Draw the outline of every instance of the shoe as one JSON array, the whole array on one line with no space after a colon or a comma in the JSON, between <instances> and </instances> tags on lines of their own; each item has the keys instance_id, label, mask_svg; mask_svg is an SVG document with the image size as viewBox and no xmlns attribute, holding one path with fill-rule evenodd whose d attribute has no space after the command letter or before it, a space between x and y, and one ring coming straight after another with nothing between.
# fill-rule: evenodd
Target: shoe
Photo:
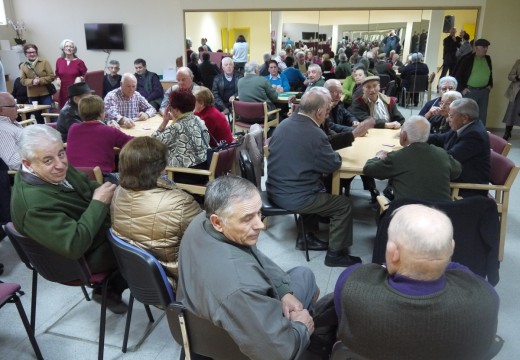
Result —
<instances>
[{"instance_id":1,"label":"shoe","mask_svg":"<svg viewBox=\"0 0 520 360\"><path fill-rule=\"evenodd\" d=\"M324 262L326 266L333 267L348 267L362 262L361 258L359 257L349 255L348 251L342 250L337 251L329 250L326 255Z\"/></svg>"},{"instance_id":2,"label":"shoe","mask_svg":"<svg viewBox=\"0 0 520 360\"><path fill-rule=\"evenodd\" d=\"M309 250L320 251L327 250L328 248L328 243L323 241L318 238L317 238L315 234L311 232L307 232L306 235L307 245L307 249ZM299 233L298 236L296 243L296 249L299 250L305 250L305 246L303 237Z\"/></svg>"},{"instance_id":3,"label":"shoe","mask_svg":"<svg viewBox=\"0 0 520 360\"><path fill-rule=\"evenodd\" d=\"M369 190L370 194L371 194L371 198L370 203L373 204L377 203L377 196L381 195L380 194L380 192L376 189L371 189L373 190Z\"/></svg>"},{"instance_id":4,"label":"shoe","mask_svg":"<svg viewBox=\"0 0 520 360\"><path fill-rule=\"evenodd\" d=\"M107 289L107 300L106 298L107 309L116 314L125 314L128 310L128 306L122 299L121 294L117 294ZM92 300L100 304L102 303L102 296L101 289L95 289L92 294Z\"/></svg>"}]
</instances>

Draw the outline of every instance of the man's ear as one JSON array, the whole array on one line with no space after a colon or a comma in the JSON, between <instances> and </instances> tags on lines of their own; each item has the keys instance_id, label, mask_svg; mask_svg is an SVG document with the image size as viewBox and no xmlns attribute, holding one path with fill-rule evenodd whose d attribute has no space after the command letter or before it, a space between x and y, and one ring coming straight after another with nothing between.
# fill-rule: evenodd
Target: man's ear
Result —
<instances>
[{"instance_id":1,"label":"man's ear","mask_svg":"<svg viewBox=\"0 0 520 360\"><path fill-rule=\"evenodd\" d=\"M31 165L30 161L29 161L26 159L22 159L22 164L28 169L32 171L31 167L29 166Z\"/></svg>"},{"instance_id":2,"label":"man's ear","mask_svg":"<svg viewBox=\"0 0 520 360\"><path fill-rule=\"evenodd\" d=\"M398 263L400 259L400 253L397 244L394 242L392 241L387 243L387 249L386 249L388 256L387 261L389 260L394 264Z\"/></svg>"},{"instance_id":3,"label":"man's ear","mask_svg":"<svg viewBox=\"0 0 520 360\"><path fill-rule=\"evenodd\" d=\"M222 224L222 220L218 215L214 214L210 215L210 221L215 230L219 232L223 232Z\"/></svg>"}]
</instances>

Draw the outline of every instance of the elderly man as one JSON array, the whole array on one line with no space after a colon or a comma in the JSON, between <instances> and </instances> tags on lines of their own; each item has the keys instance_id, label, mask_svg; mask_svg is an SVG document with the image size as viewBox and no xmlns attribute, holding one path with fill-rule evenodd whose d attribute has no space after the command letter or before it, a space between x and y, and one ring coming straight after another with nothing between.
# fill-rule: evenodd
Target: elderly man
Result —
<instances>
[{"instance_id":1,"label":"elderly man","mask_svg":"<svg viewBox=\"0 0 520 360\"><path fill-rule=\"evenodd\" d=\"M212 90L215 100L215 106L225 115L230 114L232 109L232 102L238 94L238 81L242 76L242 75L234 71L234 64L231 57L223 57L221 63L223 72L215 76L213 83Z\"/></svg>"},{"instance_id":2,"label":"elderly man","mask_svg":"<svg viewBox=\"0 0 520 360\"><path fill-rule=\"evenodd\" d=\"M108 73L104 75L103 86L103 98L111 91L117 89L120 85L122 78L118 73L120 69L120 65L119 61L115 60L109 60Z\"/></svg>"},{"instance_id":3,"label":"elderly man","mask_svg":"<svg viewBox=\"0 0 520 360\"><path fill-rule=\"evenodd\" d=\"M287 56L287 54L285 50L281 50L278 54L277 58L276 56L275 58L275 62L276 60L280 72L281 72L287 68L287 66L285 62L285 60Z\"/></svg>"},{"instance_id":4,"label":"elderly man","mask_svg":"<svg viewBox=\"0 0 520 360\"><path fill-rule=\"evenodd\" d=\"M96 182L89 181L86 176L69 165L60 133L47 125L33 125L24 129L19 145L23 165L16 175L13 189L11 214L13 223L18 231L53 251L67 258L74 259L85 257L93 273L115 270L117 266L110 246L106 238L106 233L111 224L109 207L116 185L107 182L101 185ZM120 275L109 284L107 306L113 313L125 313L128 307L121 301L121 294L127 285ZM93 295L94 301L101 302L101 289L95 289Z\"/></svg>"},{"instance_id":5,"label":"elderly man","mask_svg":"<svg viewBox=\"0 0 520 360\"><path fill-rule=\"evenodd\" d=\"M297 51L295 54L295 63L294 67L298 69L305 76L307 75L308 67L310 63L306 61L305 54L303 51Z\"/></svg>"},{"instance_id":6,"label":"elderly man","mask_svg":"<svg viewBox=\"0 0 520 360\"><path fill-rule=\"evenodd\" d=\"M325 266L348 266L361 262L360 258L349 255L349 249L353 241L353 225L350 198L343 196L326 194L322 178L323 174L330 174L341 166L342 161L340 155L334 151L327 137L320 127L325 121L329 110L331 99L326 89L319 87L308 91L302 96L298 112L281 122L271 138L269 145L267 191L271 200L280 207L302 214L305 227L308 248L312 250L328 250L325 259ZM330 218L329 239L328 245L314 235L318 228L319 216ZM296 246L300 250L304 249L303 234L299 234Z\"/></svg>"},{"instance_id":7,"label":"elderly man","mask_svg":"<svg viewBox=\"0 0 520 360\"><path fill-rule=\"evenodd\" d=\"M388 128L399 129L404 120L403 116L399 111L397 107L397 102L395 98L386 96L380 92L380 80L378 76L368 76L362 81L363 89L363 95L353 99L352 105L349 109L353 115L357 117L361 122L372 117L375 121L375 128Z\"/></svg>"},{"instance_id":8,"label":"elderly man","mask_svg":"<svg viewBox=\"0 0 520 360\"><path fill-rule=\"evenodd\" d=\"M15 99L8 92L0 92L0 157L9 169L18 170L21 164L21 159L18 152L18 144L22 131L22 126L17 121L17 105Z\"/></svg>"},{"instance_id":9,"label":"elderly man","mask_svg":"<svg viewBox=\"0 0 520 360\"><path fill-rule=\"evenodd\" d=\"M269 74L269 63L271 60L271 53L269 52L265 52L263 55L263 64L260 66L259 71L259 75L262 76L268 76Z\"/></svg>"},{"instance_id":10,"label":"elderly man","mask_svg":"<svg viewBox=\"0 0 520 360\"><path fill-rule=\"evenodd\" d=\"M443 149L426 143L430 132L430 123L423 116L412 116L404 122L400 135L400 143L404 148L393 152L388 152L384 150L377 152L376 157L368 160L363 169L363 174L379 179L390 179L395 199L408 198L432 201L451 201L450 182L458 177L462 170L461 164Z\"/></svg>"},{"instance_id":11,"label":"elderly man","mask_svg":"<svg viewBox=\"0 0 520 360\"><path fill-rule=\"evenodd\" d=\"M277 99L278 95L276 90L271 85L267 78L258 75L259 69L257 62L250 62L245 64L245 76L238 81L238 94L240 101L251 102L267 102L268 111L276 109L274 103Z\"/></svg>"},{"instance_id":12,"label":"elderly man","mask_svg":"<svg viewBox=\"0 0 520 360\"><path fill-rule=\"evenodd\" d=\"M479 111L477 103L473 99L463 98L452 102L449 108L448 122L451 130L445 133L439 134L431 134L427 142L443 148L452 156L462 164L462 171L459 177L454 181L468 183L488 184L490 175L490 152L489 137L485 128L478 118ZM471 190L460 191L462 196L479 195L487 196L487 191Z\"/></svg>"},{"instance_id":13,"label":"elderly man","mask_svg":"<svg viewBox=\"0 0 520 360\"><path fill-rule=\"evenodd\" d=\"M172 119L167 110L169 106L169 96L171 92L178 89L187 91L191 91L193 93L201 87L193 82L194 77L191 70L187 67L181 67L177 69L176 78L177 84L171 86L164 94L163 100L160 107L159 112L165 119Z\"/></svg>"},{"instance_id":14,"label":"elderly man","mask_svg":"<svg viewBox=\"0 0 520 360\"><path fill-rule=\"evenodd\" d=\"M299 359L309 344L309 337L314 331L313 320L306 309L311 308L319 293L312 271L308 268L298 267L285 272L256 247L260 231L264 228L261 217L262 202L256 186L245 179L233 176L222 176L211 182L207 187L204 203L205 211L194 218L185 232L180 247L177 298L191 312L226 330L247 357L253 359Z\"/></svg>"},{"instance_id":15,"label":"elderly man","mask_svg":"<svg viewBox=\"0 0 520 360\"><path fill-rule=\"evenodd\" d=\"M325 80L322 76L322 71L321 67L317 64L309 64L307 74L307 78L304 82L305 87L306 85L305 92L306 92L310 90L312 88L317 86L320 87L324 86Z\"/></svg>"},{"instance_id":16,"label":"elderly man","mask_svg":"<svg viewBox=\"0 0 520 360\"><path fill-rule=\"evenodd\" d=\"M164 91L158 75L156 73L148 71L147 68L146 62L143 58L139 58L134 61L135 72L136 70L135 76L137 80L137 86L136 91L140 93L148 102L151 105L158 111L160 105L163 98Z\"/></svg>"},{"instance_id":17,"label":"elderly man","mask_svg":"<svg viewBox=\"0 0 520 360\"><path fill-rule=\"evenodd\" d=\"M91 95L92 91L87 83L82 82L70 85L67 90L69 99L61 110L57 120L57 129L61 134L63 142L67 142L67 138L69 129L73 124L78 123L82 121L79 114L79 108L78 110L79 101L83 98Z\"/></svg>"},{"instance_id":18,"label":"elderly man","mask_svg":"<svg viewBox=\"0 0 520 360\"><path fill-rule=\"evenodd\" d=\"M126 128L131 128L135 126L135 121L143 121L155 115L156 111L153 106L149 104L147 100L140 94L136 92L137 80L133 74L125 73L122 77L121 85L119 88L108 93L104 100L105 104L106 121L114 121Z\"/></svg>"},{"instance_id":19,"label":"elderly man","mask_svg":"<svg viewBox=\"0 0 520 360\"><path fill-rule=\"evenodd\" d=\"M388 229L388 242L386 248L386 267L376 264L354 266L344 271L338 279L335 289L334 301L339 320L338 337L350 350L363 358L387 360L401 359L444 360L462 360L491 359L486 354L490 348L497 330L499 299L497 293L487 282L464 266L450 261L454 249L453 228L449 218L443 212L421 205L405 205L395 211Z\"/></svg>"},{"instance_id":20,"label":"elderly man","mask_svg":"<svg viewBox=\"0 0 520 360\"><path fill-rule=\"evenodd\" d=\"M457 90L461 92L464 97L472 99L477 102L479 109L479 118L486 127L488 102L489 98L489 93L493 86L492 65L491 58L487 53L490 42L485 39L479 39L474 42L475 52L460 59L454 71L454 76L458 81L458 86Z\"/></svg>"},{"instance_id":21,"label":"elderly man","mask_svg":"<svg viewBox=\"0 0 520 360\"><path fill-rule=\"evenodd\" d=\"M437 91L440 96L427 102L420 111L418 115L425 116L428 120L439 111L440 107L441 99L442 95L448 91L453 91L457 89L457 81L454 77L450 76L446 76L439 79Z\"/></svg>"}]
</instances>

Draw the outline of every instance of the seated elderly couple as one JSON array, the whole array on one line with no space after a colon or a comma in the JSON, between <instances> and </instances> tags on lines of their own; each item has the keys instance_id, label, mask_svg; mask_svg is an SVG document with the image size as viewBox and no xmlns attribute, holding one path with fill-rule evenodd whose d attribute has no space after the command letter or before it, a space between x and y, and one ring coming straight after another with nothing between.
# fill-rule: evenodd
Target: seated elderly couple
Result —
<instances>
[{"instance_id":1,"label":"seated elderly couple","mask_svg":"<svg viewBox=\"0 0 520 360\"><path fill-rule=\"evenodd\" d=\"M188 310L226 330L245 355L252 359L297 359L305 353L318 320L311 313L320 295L314 275L309 268L297 267L285 272L255 246L263 226L260 214L262 203L256 186L244 179L232 176L220 177L208 185L203 213L191 196L174 186L157 182L157 178L166 165L167 148L156 139L145 137L132 139L121 151L121 182L119 187L109 183L99 184L92 182L68 164L60 134L46 125L34 125L25 130L20 141L23 169L16 174L12 203L13 222L19 231L62 255L74 259L85 256L93 272L115 270L116 263L106 238L108 227L112 226L118 235L155 255L164 266L171 281L177 285L177 299L185 304ZM449 219L438 211L418 205L411 205L398 211L390 225L386 268L375 264L353 266L342 273L336 286L334 300L339 320L327 325L339 324L338 337L358 355L372 357L376 354L386 354L383 359L413 358L436 359L484 359L496 331L498 308L498 297L492 287L460 265L448 262L453 251L452 228ZM127 308L120 296L126 285L122 278L109 284L109 309L122 314ZM430 329L418 331L417 326L427 321ZM366 326L384 321L392 327ZM389 347L386 339L390 336L395 346ZM407 228L418 236L409 238ZM379 336L372 336L377 328Z\"/></svg>"}]
</instances>

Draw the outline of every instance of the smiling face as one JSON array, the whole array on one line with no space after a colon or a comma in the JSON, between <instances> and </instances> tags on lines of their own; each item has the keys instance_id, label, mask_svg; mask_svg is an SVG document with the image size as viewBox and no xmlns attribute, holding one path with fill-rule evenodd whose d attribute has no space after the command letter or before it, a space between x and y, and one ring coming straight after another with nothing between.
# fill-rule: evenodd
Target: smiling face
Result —
<instances>
[{"instance_id":1,"label":"smiling face","mask_svg":"<svg viewBox=\"0 0 520 360\"><path fill-rule=\"evenodd\" d=\"M38 55L38 53L35 48L29 47L31 48L27 48L25 54L28 60L32 62L33 61L37 59Z\"/></svg>"},{"instance_id":2,"label":"smiling face","mask_svg":"<svg viewBox=\"0 0 520 360\"><path fill-rule=\"evenodd\" d=\"M61 182L65 179L68 167L67 157L62 143L60 142L43 139L42 143L39 146L34 152L34 159L22 159L24 165L37 175L41 179L47 182L56 184Z\"/></svg>"},{"instance_id":3,"label":"smiling face","mask_svg":"<svg viewBox=\"0 0 520 360\"><path fill-rule=\"evenodd\" d=\"M70 56L74 55L75 45L71 42L66 42L64 45L64 47L63 52L64 52L66 56Z\"/></svg>"}]
</instances>

